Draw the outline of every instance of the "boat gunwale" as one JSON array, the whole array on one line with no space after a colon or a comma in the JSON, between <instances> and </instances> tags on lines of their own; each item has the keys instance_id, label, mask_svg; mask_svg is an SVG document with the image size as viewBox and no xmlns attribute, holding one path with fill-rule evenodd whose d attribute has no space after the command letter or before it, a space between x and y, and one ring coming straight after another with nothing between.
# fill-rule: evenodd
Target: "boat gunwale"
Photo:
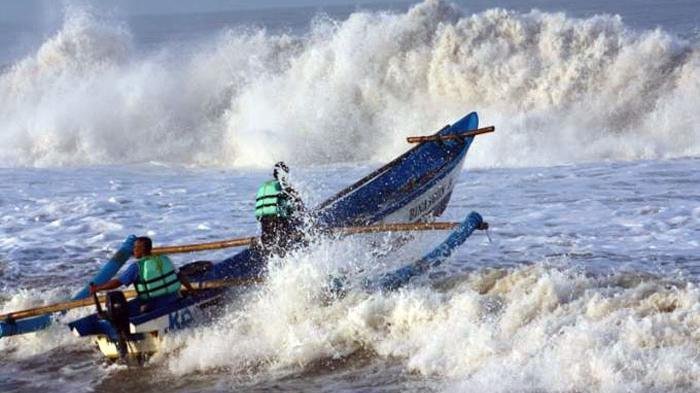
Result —
<instances>
[{"instance_id":1,"label":"boat gunwale","mask_svg":"<svg viewBox=\"0 0 700 393\"><path fill-rule=\"evenodd\" d=\"M401 209L402 207L407 205L406 200L416 199L419 195L427 193L431 189L438 183L447 177L459 166L463 163L466 156L464 149L461 150L462 157L459 159L453 159L446 162L437 170L434 176L421 187L417 188L403 198L398 201L394 201L388 208L372 216L369 222L375 222L382 216L388 216Z\"/></svg>"},{"instance_id":2,"label":"boat gunwale","mask_svg":"<svg viewBox=\"0 0 700 393\"><path fill-rule=\"evenodd\" d=\"M388 163L360 179L325 201L315 208L317 214L320 212L354 191L368 184L372 181L400 164L404 160L411 155L415 153L415 151L423 147L425 143L420 143L408 150ZM451 128L458 123L453 123L445 126L431 135L437 135ZM466 118L476 112L471 112L463 118Z\"/></svg>"}]
</instances>

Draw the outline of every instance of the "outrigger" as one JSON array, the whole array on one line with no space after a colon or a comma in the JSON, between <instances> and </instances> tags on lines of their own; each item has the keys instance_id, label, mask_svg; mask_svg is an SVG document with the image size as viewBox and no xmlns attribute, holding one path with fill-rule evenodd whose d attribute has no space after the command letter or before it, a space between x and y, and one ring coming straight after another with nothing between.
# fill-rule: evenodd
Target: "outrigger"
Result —
<instances>
[{"instance_id":1,"label":"outrigger","mask_svg":"<svg viewBox=\"0 0 700 393\"><path fill-rule=\"evenodd\" d=\"M461 223L428 223L446 209L470 145L476 135L494 131L493 127L478 129L478 115L474 112L430 136L408 138L409 142L419 144L407 152L348 187L322 203L311 212L316 227L328 231L346 228L347 233L357 233L388 230L453 229L452 235L432 252L415 262L365 285L367 289L393 289L406 283L413 277L440 263L475 230L487 228L480 215L472 213ZM180 271L196 287L184 296L144 312L139 309L138 302L125 300L134 294L129 291L112 291L102 298L88 299L87 288L75 295L72 307L85 306L94 302L98 312L68 323L69 328L79 337L92 337L103 354L109 358L131 357L144 358L156 352L165 333L211 319L211 307L221 301L223 295L232 286L249 286L264 280L265 258L253 248L248 247L231 257L218 262L197 262L183 266ZM50 313L60 310L43 307L44 313L10 313L0 317L0 337L40 330L51 322ZM170 253L250 245L253 237L198 245L154 248L154 253ZM130 256L122 249L109 261L92 281L99 284L111 279Z\"/></svg>"}]
</instances>

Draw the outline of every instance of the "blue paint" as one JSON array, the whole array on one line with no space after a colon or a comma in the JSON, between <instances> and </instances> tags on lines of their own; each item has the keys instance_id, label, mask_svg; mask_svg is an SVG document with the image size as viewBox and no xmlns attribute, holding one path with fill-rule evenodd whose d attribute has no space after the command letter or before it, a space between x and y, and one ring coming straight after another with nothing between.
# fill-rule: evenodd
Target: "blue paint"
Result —
<instances>
[{"instance_id":1,"label":"blue paint","mask_svg":"<svg viewBox=\"0 0 700 393\"><path fill-rule=\"evenodd\" d=\"M73 296L72 300L76 300L85 298L89 296L89 283L92 282L98 285L102 284L112 279L125 263L132 255L134 243L136 239L136 235L130 235L122 244L119 249L105 265L101 269L87 284L83 289Z\"/></svg>"},{"instance_id":2,"label":"blue paint","mask_svg":"<svg viewBox=\"0 0 700 393\"><path fill-rule=\"evenodd\" d=\"M462 140L452 140L440 142L427 142L418 145L388 164L357 182L320 205L315 211L319 224L332 227L370 224L400 209L424 193L451 172L454 168L462 163L474 137L469 137ZM478 116L474 111L451 126L436 133L443 136L461 133L478 128Z\"/></svg>"},{"instance_id":3,"label":"blue paint","mask_svg":"<svg viewBox=\"0 0 700 393\"><path fill-rule=\"evenodd\" d=\"M475 212L471 212L461 224L450 234L448 238L429 253L424 256L419 260L389 273L384 274L377 280L364 282L364 286L370 290L394 290L407 284L411 278L421 275L428 271L431 267L435 267L439 265L452 255L454 250L466 241L466 240L483 222L482 216Z\"/></svg>"},{"instance_id":4,"label":"blue paint","mask_svg":"<svg viewBox=\"0 0 700 393\"><path fill-rule=\"evenodd\" d=\"M51 318L49 314L15 321L6 321L0 322L0 337L4 337L28 333L44 329L51 324Z\"/></svg>"},{"instance_id":5,"label":"blue paint","mask_svg":"<svg viewBox=\"0 0 700 393\"><path fill-rule=\"evenodd\" d=\"M169 330L177 330L181 329L190 325L194 320L193 316L190 310L186 308L187 309L180 310L169 314Z\"/></svg>"},{"instance_id":6,"label":"blue paint","mask_svg":"<svg viewBox=\"0 0 700 393\"><path fill-rule=\"evenodd\" d=\"M128 302L129 314L134 316L130 318L130 323L137 326L147 322L167 315L169 319L169 324L182 325L182 315L175 315L178 311L204 301L217 298L222 292L222 289L211 289L209 290L204 290L182 297L176 294L160 297L153 300L150 305L152 309L146 312L141 312L140 308L142 304L137 298ZM99 319L95 313L86 317L68 323L69 328L76 331L81 336L100 334L110 335L112 330L108 321ZM193 321L193 316L190 311L189 315L184 315L184 319L187 324ZM177 323L172 319L176 318Z\"/></svg>"},{"instance_id":7,"label":"blue paint","mask_svg":"<svg viewBox=\"0 0 700 393\"><path fill-rule=\"evenodd\" d=\"M179 314L176 310L176 312L169 314L169 322L168 327L169 325L169 330L176 330L181 328L178 318Z\"/></svg>"}]
</instances>

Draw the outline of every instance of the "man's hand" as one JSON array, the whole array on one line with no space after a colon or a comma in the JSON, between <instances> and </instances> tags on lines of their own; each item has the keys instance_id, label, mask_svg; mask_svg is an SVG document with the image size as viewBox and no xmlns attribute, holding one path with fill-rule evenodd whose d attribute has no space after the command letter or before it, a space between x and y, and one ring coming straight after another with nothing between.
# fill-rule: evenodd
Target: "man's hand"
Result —
<instances>
[{"instance_id":1,"label":"man's hand","mask_svg":"<svg viewBox=\"0 0 700 393\"><path fill-rule=\"evenodd\" d=\"M194 289L189 281L186 276L178 272L177 275L177 276L181 283L186 289L187 291L191 293L194 292Z\"/></svg>"}]
</instances>

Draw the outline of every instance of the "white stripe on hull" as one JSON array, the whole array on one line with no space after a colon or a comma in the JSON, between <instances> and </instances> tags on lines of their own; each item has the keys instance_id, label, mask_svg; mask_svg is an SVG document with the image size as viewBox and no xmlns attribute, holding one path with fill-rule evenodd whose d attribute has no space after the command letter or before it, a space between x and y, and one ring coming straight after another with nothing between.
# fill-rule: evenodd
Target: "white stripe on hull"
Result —
<instances>
[{"instance_id":1,"label":"white stripe on hull","mask_svg":"<svg viewBox=\"0 0 700 393\"><path fill-rule=\"evenodd\" d=\"M417 222L431 214L436 207L451 193L461 170L461 165L457 165L450 173L420 196L405 206L381 220L381 223Z\"/></svg>"},{"instance_id":2,"label":"white stripe on hull","mask_svg":"<svg viewBox=\"0 0 700 393\"><path fill-rule=\"evenodd\" d=\"M154 331L165 332L172 330L178 330L189 326L194 323L201 321L204 313L201 306L213 300L212 298L175 311L157 318L152 319L141 324L137 325L130 323L129 327L130 333L134 334L139 333L146 333Z\"/></svg>"}]
</instances>

